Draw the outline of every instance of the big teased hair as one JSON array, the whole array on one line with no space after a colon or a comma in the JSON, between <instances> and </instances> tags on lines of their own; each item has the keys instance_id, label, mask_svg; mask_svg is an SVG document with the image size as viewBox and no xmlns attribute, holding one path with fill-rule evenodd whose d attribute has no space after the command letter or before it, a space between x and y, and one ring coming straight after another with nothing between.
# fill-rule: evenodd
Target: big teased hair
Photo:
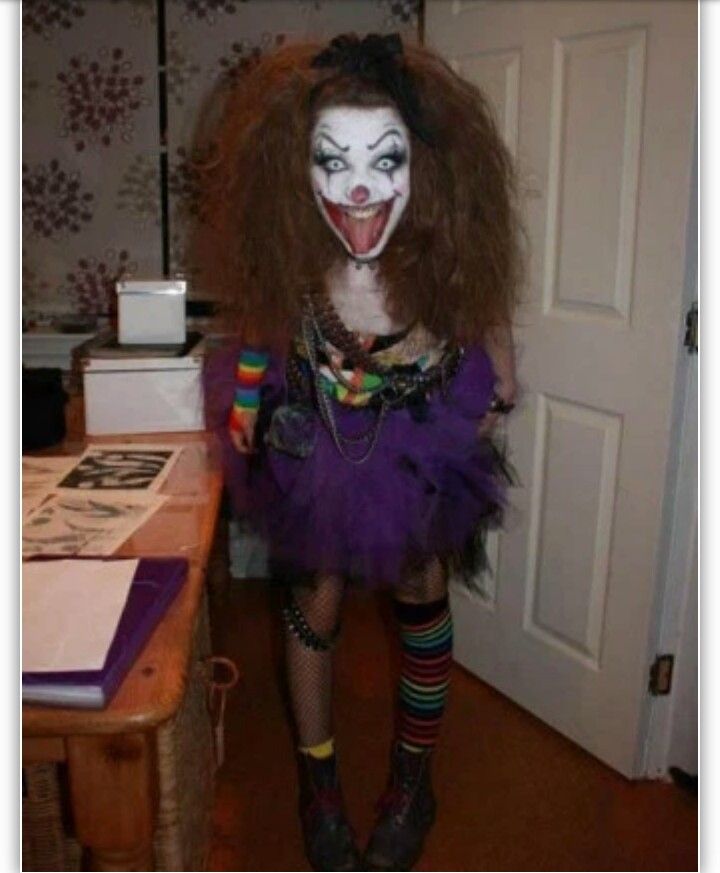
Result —
<instances>
[{"instance_id":1,"label":"big teased hair","mask_svg":"<svg viewBox=\"0 0 720 873\"><path fill-rule=\"evenodd\" d=\"M310 135L317 111L330 105L375 106L394 105L382 89L356 77L310 66L321 45L288 45L263 58L252 71L236 79L227 91L217 123L203 130L203 139L212 143L212 156L200 166L200 217L191 236L190 254L205 293L220 301L233 324L256 342L283 343L296 331L303 295L323 293L328 269L347 255L317 209L310 183ZM379 260L391 315L406 323L418 319L437 336L462 342L481 341L487 328L510 322L516 302L522 263L513 164L498 132L487 99L432 52L421 47L405 45L403 58L417 92L424 120L434 134L433 147L412 136L411 193L406 210Z\"/></svg>"}]
</instances>

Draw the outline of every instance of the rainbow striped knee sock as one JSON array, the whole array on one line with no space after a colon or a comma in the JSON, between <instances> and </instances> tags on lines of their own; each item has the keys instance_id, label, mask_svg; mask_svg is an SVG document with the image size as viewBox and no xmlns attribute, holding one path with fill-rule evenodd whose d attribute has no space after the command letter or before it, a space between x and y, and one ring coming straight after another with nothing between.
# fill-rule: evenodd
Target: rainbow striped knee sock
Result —
<instances>
[{"instance_id":1,"label":"rainbow striped knee sock","mask_svg":"<svg viewBox=\"0 0 720 873\"><path fill-rule=\"evenodd\" d=\"M398 708L397 741L409 751L422 752L433 748L437 740L446 703L452 655L453 629L448 596L440 600L423 604L411 604L395 601L395 614L399 623L402 648L402 671L399 685Z\"/></svg>"}]
</instances>

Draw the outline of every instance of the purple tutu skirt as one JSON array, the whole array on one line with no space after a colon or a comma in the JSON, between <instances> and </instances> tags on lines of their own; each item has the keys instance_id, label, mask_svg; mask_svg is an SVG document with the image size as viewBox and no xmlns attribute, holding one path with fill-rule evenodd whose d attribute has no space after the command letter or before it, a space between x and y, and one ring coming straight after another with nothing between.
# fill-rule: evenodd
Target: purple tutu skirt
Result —
<instances>
[{"instance_id":1,"label":"purple tutu skirt","mask_svg":"<svg viewBox=\"0 0 720 873\"><path fill-rule=\"evenodd\" d=\"M228 436L227 423L234 393L234 374L239 346L224 348L209 359L205 372L207 425L217 431L227 486L235 511L246 517L267 539L271 564L290 582L324 573L338 573L365 587L394 586L407 579L408 573L435 555L446 558L465 553L481 529L499 524L506 482L502 459L490 440L477 437L478 423L488 409L495 377L489 357L479 346L467 349L454 376L443 391L437 390L429 398L421 421L407 407L389 411L382 422L373 451L363 463L353 464L343 457L317 411L313 412L314 448L307 457L296 457L266 444L259 426L258 452L250 456L237 454ZM259 424L287 400L283 361L274 360L266 373L261 395L262 409ZM338 432L353 437L372 429L378 415L372 409L354 409L332 402ZM353 457L363 453L364 443L347 450Z\"/></svg>"}]
</instances>

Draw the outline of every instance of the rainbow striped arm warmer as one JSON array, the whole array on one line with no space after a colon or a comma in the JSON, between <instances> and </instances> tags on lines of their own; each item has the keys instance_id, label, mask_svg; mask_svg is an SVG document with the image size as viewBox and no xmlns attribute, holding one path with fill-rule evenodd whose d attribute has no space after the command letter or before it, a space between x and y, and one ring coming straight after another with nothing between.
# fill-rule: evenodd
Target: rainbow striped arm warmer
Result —
<instances>
[{"instance_id":1,"label":"rainbow striped arm warmer","mask_svg":"<svg viewBox=\"0 0 720 873\"><path fill-rule=\"evenodd\" d=\"M269 356L267 352L251 348L246 348L241 351L238 359L236 369L236 388L233 406L230 417L229 425L232 430L239 430L244 415L248 413L255 413L259 410L260 396L260 387L269 363Z\"/></svg>"}]
</instances>

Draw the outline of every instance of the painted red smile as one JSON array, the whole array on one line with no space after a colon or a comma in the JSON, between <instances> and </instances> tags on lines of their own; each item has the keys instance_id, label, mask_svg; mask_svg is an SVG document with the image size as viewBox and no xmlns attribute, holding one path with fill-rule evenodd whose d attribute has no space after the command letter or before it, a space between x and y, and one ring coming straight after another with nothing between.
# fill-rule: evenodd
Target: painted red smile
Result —
<instances>
[{"instance_id":1,"label":"painted red smile","mask_svg":"<svg viewBox=\"0 0 720 873\"><path fill-rule=\"evenodd\" d=\"M361 206L356 206L334 203L321 196L323 206L332 223L342 235L349 245L354 255L361 255L366 254L373 250L382 237L392 208L393 199L378 203Z\"/></svg>"}]
</instances>

